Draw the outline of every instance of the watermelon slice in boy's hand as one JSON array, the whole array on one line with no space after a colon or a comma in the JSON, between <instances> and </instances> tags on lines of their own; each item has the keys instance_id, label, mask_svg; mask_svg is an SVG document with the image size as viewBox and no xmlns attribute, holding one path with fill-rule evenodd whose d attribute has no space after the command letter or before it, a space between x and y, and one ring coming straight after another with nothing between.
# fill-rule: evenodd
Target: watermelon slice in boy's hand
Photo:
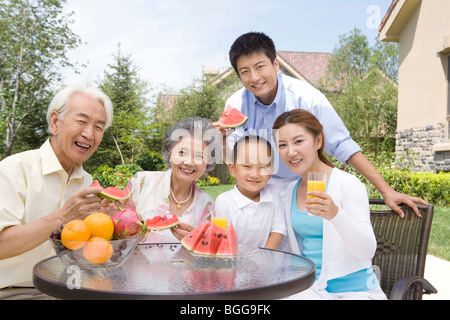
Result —
<instances>
[{"instance_id":1,"label":"watermelon slice in boy's hand","mask_svg":"<svg viewBox=\"0 0 450 320\"><path fill-rule=\"evenodd\" d=\"M218 121L223 127L231 128L235 128L243 125L247 122L248 118L241 112L239 110L228 105L220 117Z\"/></svg>"}]
</instances>

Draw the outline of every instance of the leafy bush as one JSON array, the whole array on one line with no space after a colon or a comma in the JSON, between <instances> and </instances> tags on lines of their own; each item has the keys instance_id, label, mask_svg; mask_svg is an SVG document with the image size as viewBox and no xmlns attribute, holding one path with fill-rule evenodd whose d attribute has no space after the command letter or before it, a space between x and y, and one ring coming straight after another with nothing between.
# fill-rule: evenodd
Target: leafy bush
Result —
<instances>
[{"instance_id":1,"label":"leafy bush","mask_svg":"<svg viewBox=\"0 0 450 320\"><path fill-rule=\"evenodd\" d=\"M414 161L416 158L416 154L412 152L395 153L385 152L381 152L377 154L371 153L365 155L368 160L374 165L387 183L395 190L402 193L422 198L432 205L450 205L450 173L444 173L442 172L437 174L429 172L412 172L409 168L414 168ZM345 170L350 173L358 177L367 187L369 198L382 198L378 190L351 166L347 166ZM337 166L341 168L341 163L332 157L330 160Z\"/></svg>"},{"instance_id":2,"label":"leafy bush","mask_svg":"<svg viewBox=\"0 0 450 320\"><path fill-rule=\"evenodd\" d=\"M135 164L126 164L122 165L118 165L113 168L110 168L109 165L103 165L98 168L93 175L93 179L98 181L104 188L108 187L117 186L121 189L125 188L130 178L137 172L143 170L139 165Z\"/></svg>"},{"instance_id":3,"label":"leafy bush","mask_svg":"<svg viewBox=\"0 0 450 320\"><path fill-rule=\"evenodd\" d=\"M450 173L440 173L420 172L414 173L407 170L398 170L394 168L390 168L386 169L379 169L379 171L387 183L395 190L402 193L421 198L433 205L450 205ZM358 174L356 175L366 184L369 195L369 198L382 198L378 190L363 177Z\"/></svg>"},{"instance_id":4,"label":"leafy bush","mask_svg":"<svg viewBox=\"0 0 450 320\"><path fill-rule=\"evenodd\" d=\"M137 162L137 163L143 170L150 171L163 171L167 170L166 164L165 164L163 159L161 153L153 151L147 151L142 154L139 158Z\"/></svg>"}]
</instances>

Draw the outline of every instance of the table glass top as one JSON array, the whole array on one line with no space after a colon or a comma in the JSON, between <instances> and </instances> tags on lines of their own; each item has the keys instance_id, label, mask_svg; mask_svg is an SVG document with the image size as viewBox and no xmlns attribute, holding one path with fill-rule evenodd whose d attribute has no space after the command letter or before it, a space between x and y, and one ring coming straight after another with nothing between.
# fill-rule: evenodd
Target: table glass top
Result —
<instances>
[{"instance_id":1,"label":"table glass top","mask_svg":"<svg viewBox=\"0 0 450 320\"><path fill-rule=\"evenodd\" d=\"M266 287L301 278L313 272L314 267L309 261L297 256L277 251L244 247L240 247L241 254L238 258L228 259L201 257L196 256L189 252L180 244L140 244L121 267L114 269L81 270L75 266L65 266L58 257L50 259L38 265L35 271L40 278L66 286L70 289L92 289L103 291L112 291L116 293L144 293L150 295L197 294L226 291L247 290L255 288Z\"/></svg>"}]
</instances>

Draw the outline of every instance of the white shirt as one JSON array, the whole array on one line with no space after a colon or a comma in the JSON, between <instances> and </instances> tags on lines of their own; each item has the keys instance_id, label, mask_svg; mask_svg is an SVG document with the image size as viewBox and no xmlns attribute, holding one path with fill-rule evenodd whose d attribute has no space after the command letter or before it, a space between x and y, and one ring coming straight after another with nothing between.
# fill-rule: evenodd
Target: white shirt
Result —
<instances>
[{"instance_id":1,"label":"white shirt","mask_svg":"<svg viewBox=\"0 0 450 320\"><path fill-rule=\"evenodd\" d=\"M285 220L283 212L283 203L277 189L272 185L266 185L260 192L260 201L256 202L252 201L241 193L236 186L232 189L219 195L216 199L215 206L215 216L220 217L226 217L234 226L238 240L238 243L255 247L264 247L271 232L275 232L287 235Z\"/></svg>"},{"instance_id":2,"label":"white shirt","mask_svg":"<svg viewBox=\"0 0 450 320\"><path fill-rule=\"evenodd\" d=\"M52 148L48 139L39 149L27 151L10 156L0 162L0 182L2 189L0 196L0 231L7 227L11 226L28 224L49 214L61 208L70 197L74 193L82 188L87 187L92 183L92 178L80 165L76 165L69 179ZM55 254L49 242L45 241L38 247L18 256L0 260L0 289L9 285L26 286L32 286L32 269L36 263Z\"/></svg>"},{"instance_id":3,"label":"white shirt","mask_svg":"<svg viewBox=\"0 0 450 320\"><path fill-rule=\"evenodd\" d=\"M128 186L132 194L132 198L137 210L141 215L145 221L152 218L157 215L166 215L170 216L169 207L170 185L172 169L165 171L142 171L137 173L134 177L130 179ZM214 202L210 196L196 187L196 183L194 182L193 200L188 209L182 215L179 220L195 227L209 219L214 206ZM180 242L173 235L170 230L162 230L160 231L153 231L149 233L146 242L164 243L173 242Z\"/></svg>"}]
</instances>

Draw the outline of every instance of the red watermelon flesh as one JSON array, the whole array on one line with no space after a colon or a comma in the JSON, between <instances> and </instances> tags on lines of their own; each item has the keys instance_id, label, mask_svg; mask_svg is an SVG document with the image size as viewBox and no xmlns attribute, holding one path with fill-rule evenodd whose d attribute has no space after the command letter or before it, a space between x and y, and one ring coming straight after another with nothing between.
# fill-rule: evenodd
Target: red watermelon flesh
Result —
<instances>
[{"instance_id":1,"label":"red watermelon flesh","mask_svg":"<svg viewBox=\"0 0 450 320\"><path fill-rule=\"evenodd\" d=\"M225 230L224 230L216 225L211 223L203 236L194 249L194 253L202 255L215 255L219 247L224 234L225 234Z\"/></svg>"},{"instance_id":2,"label":"red watermelon flesh","mask_svg":"<svg viewBox=\"0 0 450 320\"><path fill-rule=\"evenodd\" d=\"M174 215L170 218L165 215L163 216L156 216L151 219L147 219L146 222L147 228L150 230L162 230L171 228L179 224L179 220L177 216L175 215Z\"/></svg>"},{"instance_id":3,"label":"red watermelon flesh","mask_svg":"<svg viewBox=\"0 0 450 320\"><path fill-rule=\"evenodd\" d=\"M90 187L101 187L103 188L102 192L98 193L97 195L102 198L117 201L122 201L128 199L131 195L130 189L126 189L122 190L118 187L117 186L104 188L101 186L98 180L94 180Z\"/></svg>"},{"instance_id":4,"label":"red watermelon flesh","mask_svg":"<svg viewBox=\"0 0 450 320\"><path fill-rule=\"evenodd\" d=\"M181 243L187 250L192 251L194 250L196 246L203 236L208 228L211 224L211 222L210 221L206 221L198 226L188 234L181 240Z\"/></svg>"},{"instance_id":5,"label":"red watermelon flesh","mask_svg":"<svg viewBox=\"0 0 450 320\"><path fill-rule=\"evenodd\" d=\"M237 236L234 228L232 224L233 223L230 223L223 237L219 247L216 253L216 255L237 255L238 253L238 245Z\"/></svg>"},{"instance_id":6,"label":"red watermelon flesh","mask_svg":"<svg viewBox=\"0 0 450 320\"><path fill-rule=\"evenodd\" d=\"M222 126L230 128L235 128L244 125L248 119L244 114L237 109L232 107L228 105L222 114L218 121Z\"/></svg>"}]
</instances>

